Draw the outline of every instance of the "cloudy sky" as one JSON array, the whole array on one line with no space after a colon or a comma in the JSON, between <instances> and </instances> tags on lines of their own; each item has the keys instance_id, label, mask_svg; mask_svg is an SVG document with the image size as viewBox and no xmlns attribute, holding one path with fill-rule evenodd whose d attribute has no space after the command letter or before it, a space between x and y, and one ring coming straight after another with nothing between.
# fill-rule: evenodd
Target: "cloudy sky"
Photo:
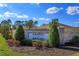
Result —
<instances>
[{"instance_id":1,"label":"cloudy sky","mask_svg":"<svg viewBox=\"0 0 79 59\"><path fill-rule=\"evenodd\" d=\"M9 19L11 19L13 23L17 20L22 20L20 21L24 20L22 21L33 19L35 21L36 19L39 23L37 24L40 25L44 23L46 24L50 22L52 19L57 18L59 19L59 22L65 24L73 26L79 26L79 4L75 3L77 4L73 3L69 3L71 4L65 3L66 4L61 3L57 4L59 3L16 3L10 4L11 3L7 4L0 4L0 22L5 19L11 18Z\"/></svg>"}]
</instances>

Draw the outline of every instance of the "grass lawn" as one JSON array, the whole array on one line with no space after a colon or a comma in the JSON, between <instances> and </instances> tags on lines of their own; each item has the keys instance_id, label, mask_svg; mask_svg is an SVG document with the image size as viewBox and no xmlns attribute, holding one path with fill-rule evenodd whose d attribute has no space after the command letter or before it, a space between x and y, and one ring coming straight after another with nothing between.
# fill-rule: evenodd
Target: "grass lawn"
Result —
<instances>
[{"instance_id":1,"label":"grass lawn","mask_svg":"<svg viewBox=\"0 0 79 59\"><path fill-rule=\"evenodd\" d=\"M21 53L13 52L6 42L6 41L2 36L0 33L0 56L26 56L30 54Z\"/></svg>"}]
</instances>

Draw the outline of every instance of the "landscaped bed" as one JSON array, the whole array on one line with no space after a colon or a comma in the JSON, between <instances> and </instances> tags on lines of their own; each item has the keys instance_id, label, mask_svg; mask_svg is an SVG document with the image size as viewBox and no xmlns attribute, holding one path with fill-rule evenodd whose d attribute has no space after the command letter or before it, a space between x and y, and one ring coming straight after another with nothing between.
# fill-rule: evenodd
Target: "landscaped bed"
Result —
<instances>
[{"instance_id":1,"label":"landscaped bed","mask_svg":"<svg viewBox=\"0 0 79 59\"><path fill-rule=\"evenodd\" d=\"M20 47L9 47L7 43L6 42L6 41L2 36L0 33L0 56L67 56L71 55L69 56L74 55L79 55L79 52L78 51L74 51L65 49L57 48L50 48L36 49L37 48L30 46L31 47L27 46L22 47L24 46Z\"/></svg>"},{"instance_id":2,"label":"landscaped bed","mask_svg":"<svg viewBox=\"0 0 79 59\"><path fill-rule=\"evenodd\" d=\"M12 47L13 50L17 52L22 53L29 54L35 56L71 56L75 54L79 53L78 51L66 50L67 49L55 48L48 48L42 49L38 50L40 49L35 49L35 47Z\"/></svg>"},{"instance_id":3,"label":"landscaped bed","mask_svg":"<svg viewBox=\"0 0 79 59\"><path fill-rule=\"evenodd\" d=\"M30 54L24 53L18 53L13 51L8 45L6 41L0 33L0 56L20 56L24 55L22 56L26 55L26 56Z\"/></svg>"}]
</instances>

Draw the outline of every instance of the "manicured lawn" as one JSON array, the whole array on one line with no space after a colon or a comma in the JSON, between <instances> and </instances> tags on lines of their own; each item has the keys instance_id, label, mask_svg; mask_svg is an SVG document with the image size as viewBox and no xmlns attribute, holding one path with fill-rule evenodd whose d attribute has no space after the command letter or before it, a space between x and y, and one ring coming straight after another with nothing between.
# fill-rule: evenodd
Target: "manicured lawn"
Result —
<instances>
[{"instance_id":1,"label":"manicured lawn","mask_svg":"<svg viewBox=\"0 0 79 59\"><path fill-rule=\"evenodd\" d=\"M21 53L17 53L13 51L12 50L8 45L6 42L6 41L2 36L0 33L0 56L25 56L26 55L27 56L29 54Z\"/></svg>"}]
</instances>

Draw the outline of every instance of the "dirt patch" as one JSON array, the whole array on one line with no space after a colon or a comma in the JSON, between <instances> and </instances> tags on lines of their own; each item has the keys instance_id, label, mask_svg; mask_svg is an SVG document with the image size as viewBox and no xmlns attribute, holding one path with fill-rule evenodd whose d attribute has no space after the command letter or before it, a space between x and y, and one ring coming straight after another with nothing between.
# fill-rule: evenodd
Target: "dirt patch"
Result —
<instances>
[{"instance_id":1,"label":"dirt patch","mask_svg":"<svg viewBox=\"0 0 79 59\"><path fill-rule=\"evenodd\" d=\"M34 48L36 47L12 47L12 48L15 52L24 53L30 54L34 56L70 56L74 54L78 53L78 51L66 50L67 49L54 48L49 48L39 50Z\"/></svg>"}]
</instances>

